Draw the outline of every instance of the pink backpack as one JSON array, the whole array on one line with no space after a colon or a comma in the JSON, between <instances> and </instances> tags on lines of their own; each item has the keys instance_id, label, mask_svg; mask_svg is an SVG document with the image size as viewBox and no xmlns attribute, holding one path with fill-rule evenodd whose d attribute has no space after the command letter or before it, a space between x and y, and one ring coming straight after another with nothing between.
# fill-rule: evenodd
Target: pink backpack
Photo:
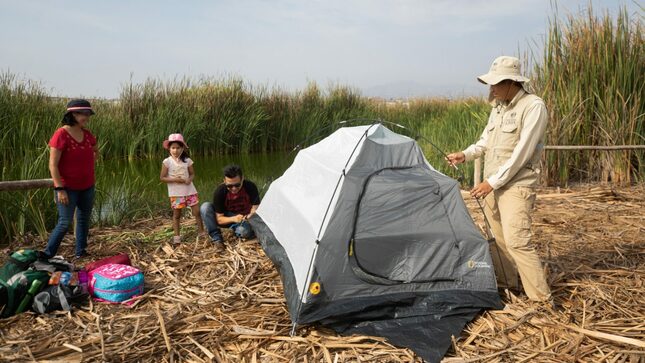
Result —
<instances>
[{"instance_id":1,"label":"pink backpack","mask_svg":"<svg viewBox=\"0 0 645 363\"><path fill-rule=\"evenodd\" d=\"M89 263L85 265L85 271L91 271L99 267L110 263L126 265L131 265L130 259L127 253L123 253L108 257L95 261Z\"/></svg>"},{"instance_id":2,"label":"pink backpack","mask_svg":"<svg viewBox=\"0 0 645 363\"><path fill-rule=\"evenodd\" d=\"M142 272L138 269L132 266L117 264L106 264L95 269L89 272L89 290L91 295L97 300L112 303L120 303L142 294L144 289L144 277Z\"/></svg>"}]
</instances>

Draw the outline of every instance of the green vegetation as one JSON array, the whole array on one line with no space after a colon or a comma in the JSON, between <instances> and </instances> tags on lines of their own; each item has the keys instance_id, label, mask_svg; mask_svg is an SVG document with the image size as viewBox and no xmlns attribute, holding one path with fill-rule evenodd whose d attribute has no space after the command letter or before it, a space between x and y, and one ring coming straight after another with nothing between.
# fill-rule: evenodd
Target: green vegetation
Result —
<instances>
[{"instance_id":1,"label":"green vegetation","mask_svg":"<svg viewBox=\"0 0 645 363\"><path fill-rule=\"evenodd\" d=\"M166 83L150 80L142 84L126 86L118 100L92 100L97 114L92 119L89 127L98 138L102 157L106 161L150 159L154 170L144 174L136 172L123 165L123 174L100 164L97 168L97 204L94 223L115 224L135 218L152 214L165 206L165 200L159 199L158 164L165 155L160 143L172 132L182 132L189 142L191 155L198 156L253 154L257 158L274 151L289 151L302 143L311 144L323 138L340 126L338 121L356 118L379 118L405 125L409 136L420 133L446 151L459 149L476 138L485 123L488 106L481 100L412 100L408 102L387 104L381 101L368 100L349 87L337 86L324 91L312 83L303 91L292 94L277 89L255 88L236 79L218 80L207 79L198 81L183 80ZM67 100L47 97L46 92L36 84L5 73L0 76L0 115L4 116L0 128L1 180L47 178L47 142L59 123ZM44 237L55 221L55 209L52 204L50 191L0 193L0 202L17 213L2 213L0 223L0 240L32 230ZM432 164L445 167L442 157L435 149L423 145ZM260 174L263 179L279 177L285 165ZM449 175L457 175L446 168Z\"/></svg>"},{"instance_id":2,"label":"green vegetation","mask_svg":"<svg viewBox=\"0 0 645 363\"><path fill-rule=\"evenodd\" d=\"M631 18L624 7L614 18L608 14L596 16L590 7L586 14L560 18L556 15L550 23L544 46L543 59L537 59L534 73L536 93L544 98L550 112L550 125L547 136L547 145L636 145L645 143L645 58L644 33L642 17ZM618 152L548 152L546 173L549 183L564 185L570 180L595 181L609 181L617 183L632 182L645 176L645 152L641 150Z\"/></svg>"},{"instance_id":3,"label":"green vegetation","mask_svg":"<svg viewBox=\"0 0 645 363\"><path fill-rule=\"evenodd\" d=\"M97 204L94 223L117 224L139 217L154 215L167 204L159 195L163 190L154 171L143 173L123 162L127 160L132 164L148 158L152 169L157 170L161 158L166 157L160 143L169 133L182 132L187 139L193 156L233 155L262 159L264 164L272 164L266 157L277 151L290 151L295 145L315 143L338 127L338 121L356 118L377 118L406 125L408 137L419 133L447 152L460 150L477 139L486 122L489 106L483 99L422 99L396 103L366 99L350 87L334 86L322 91L314 82L302 91L291 93L279 89L253 86L238 79L181 79L169 82L149 80L141 84L125 85L118 100L92 100L97 113L88 127L98 136L103 161L97 168ZM607 15L596 17L591 10L585 16L551 20L541 59L535 59L533 86L537 94L543 96L550 111L551 124L547 132L547 145L591 145L644 144L644 108L645 66L642 22L631 20L624 9L615 19ZM0 75L0 180L45 178L49 176L47 168L47 141L59 124L67 100L49 97L41 85L6 73ZM545 154L547 182L564 186L570 181L598 181L631 182L642 179L645 174L645 157L643 150L620 152L549 152ZM44 237L54 224L56 215L50 190L0 193L0 242L31 231ZM420 140L430 162L451 176L458 176L447 167L437 151ZM281 162L257 175L267 182L281 174L286 164ZM211 184L198 176L198 190L210 193ZM472 183L472 164L464 167L467 183ZM104 167L108 161L118 162L123 171Z\"/></svg>"}]
</instances>

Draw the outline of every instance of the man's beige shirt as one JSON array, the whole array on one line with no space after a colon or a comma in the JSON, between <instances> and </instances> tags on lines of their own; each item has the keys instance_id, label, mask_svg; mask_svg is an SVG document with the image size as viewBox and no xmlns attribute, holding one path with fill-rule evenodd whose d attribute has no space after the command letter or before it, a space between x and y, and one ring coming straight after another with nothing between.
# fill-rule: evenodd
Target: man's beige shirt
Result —
<instances>
[{"instance_id":1,"label":"man's beige shirt","mask_svg":"<svg viewBox=\"0 0 645 363\"><path fill-rule=\"evenodd\" d=\"M479 140L463 151L467 161L483 156L485 157L484 177L495 190L504 186L521 185L534 185L538 183L540 157L543 146L543 141L548 119L547 110L542 99L521 89L515 97L507 104L496 103L489 117L488 123Z\"/></svg>"}]
</instances>

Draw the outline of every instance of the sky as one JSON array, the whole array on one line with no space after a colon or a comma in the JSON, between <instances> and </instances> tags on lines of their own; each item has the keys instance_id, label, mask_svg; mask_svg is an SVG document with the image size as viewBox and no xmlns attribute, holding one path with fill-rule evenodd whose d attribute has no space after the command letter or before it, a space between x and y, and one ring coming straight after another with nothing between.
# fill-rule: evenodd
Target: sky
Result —
<instances>
[{"instance_id":1,"label":"sky","mask_svg":"<svg viewBox=\"0 0 645 363\"><path fill-rule=\"evenodd\" d=\"M485 94L486 88L476 82L475 77L487 71L493 59L500 55L524 56L527 50L538 47L546 31L549 18L552 14L552 0L318 0L304 1L287 0L185 1L114 1L0 0L0 72L9 72L21 78L38 81L54 96L117 98L124 83L141 82L148 78L171 80L178 77L238 77L254 85L266 85L292 91L304 88L313 81L323 88L336 84L353 86L367 96L390 98L433 96L456 97ZM592 0L591 4L597 12L606 9L614 14L620 5L626 5L630 14L642 14L642 8L634 0ZM560 0L557 5L561 14L576 13L588 7L590 0Z\"/></svg>"}]
</instances>

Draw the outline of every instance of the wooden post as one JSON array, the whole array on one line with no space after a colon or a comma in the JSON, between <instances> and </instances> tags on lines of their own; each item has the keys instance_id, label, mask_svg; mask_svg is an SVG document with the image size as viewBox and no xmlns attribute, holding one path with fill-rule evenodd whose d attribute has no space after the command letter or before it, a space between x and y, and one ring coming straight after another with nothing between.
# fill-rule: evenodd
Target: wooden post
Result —
<instances>
[{"instance_id":1,"label":"wooden post","mask_svg":"<svg viewBox=\"0 0 645 363\"><path fill-rule=\"evenodd\" d=\"M474 161L474 177L473 179L474 187L481 183L481 158L476 158Z\"/></svg>"},{"instance_id":2,"label":"wooden post","mask_svg":"<svg viewBox=\"0 0 645 363\"><path fill-rule=\"evenodd\" d=\"M36 179L34 180L27 180L5 181L0 181L0 191L5 191L26 190L30 189L51 188L54 186L53 179Z\"/></svg>"},{"instance_id":3,"label":"wooden post","mask_svg":"<svg viewBox=\"0 0 645 363\"><path fill-rule=\"evenodd\" d=\"M52 179L36 179L32 180L26 180L4 181L0 181L0 192L5 191L13 191L26 190L48 188L53 188L54 184ZM72 226L72 232L75 236L76 220L76 212L73 217Z\"/></svg>"},{"instance_id":4,"label":"wooden post","mask_svg":"<svg viewBox=\"0 0 645 363\"><path fill-rule=\"evenodd\" d=\"M601 146L591 145L593 146L585 145L558 145L556 146L544 146L544 150L573 150L577 151L582 150L612 151L617 150L645 150L645 145L617 145Z\"/></svg>"},{"instance_id":5,"label":"wooden post","mask_svg":"<svg viewBox=\"0 0 645 363\"><path fill-rule=\"evenodd\" d=\"M604 146L592 145L551 145L549 146L544 146L544 151L553 150L578 151L588 150L603 151L639 150L645 150L645 145L608 145ZM474 159L474 172L473 181L474 187L481 183L481 158Z\"/></svg>"}]
</instances>

